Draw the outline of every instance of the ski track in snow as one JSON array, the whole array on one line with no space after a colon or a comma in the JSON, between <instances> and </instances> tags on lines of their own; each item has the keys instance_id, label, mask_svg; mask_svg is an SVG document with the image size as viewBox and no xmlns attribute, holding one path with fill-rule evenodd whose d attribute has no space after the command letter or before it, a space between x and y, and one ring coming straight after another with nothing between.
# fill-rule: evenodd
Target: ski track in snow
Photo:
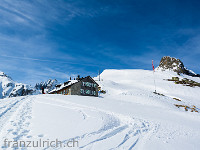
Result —
<instances>
[{"instance_id":1,"label":"ski track in snow","mask_svg":"<svg viewBox=\"0 0 200 150\"><path fill-rule=\"evenodd\" d=\"M44 104L54 105L67 108L70 109L76 110L81 113L84 117L84 119L88 116L87 113L89 111L94 111L100 113L101 113L102 119L104 121L104 125L97 131L92 132L90 133L86 133L82 135L73 137L69 139L63 141L61 142L66 143L67 141L75 139L83 143L85 143L79 146L79 149L93 149L94 145L100 143L107 142L108 139L112 141L114 141L117 136L123 137L121 141L120 141L111 148L109 148L109 150L120 149L126 149L130 150L134 148L138 142L141 137L151 130L151 128L148 122L140 119L137 119L126 116L124 116L120 114L115 114L112 112L105 111L97 108L94 108L82 105L64 101L65 102L54 99L51 99L55 102L59 102L62 104L58 104L46 103ZM48 149L63 149L61 148L45 148L45 150ZM86 142L82 142L83 141L88 141ZM48 100L50 99L48 96ZM44 102L39 102L42 103Z\"/></svg>"},{"instance_id":2,"label":"ski track in snow","mask_svg":"<svg viewBox=\"0 0 200 150\"><path fill-rule=\"evenodd\" d=\"M0 122L2 126L1 127L1 132L0 136L1 140L1 148L4 149L11 149L11 148L6 147L3 142L6 138L7 139L14 141L17 141L22 139L22 137L30 138L32 136L28 136L29 130L29 128L28 128L30 124L29 120L31 119L31 111L32 99L27 96L27 97L20 99L22 100L17 100L9 105L7 109L0 114L5 116L3 117L6 118L6 123L5 120L2 120L2 116ZM13 148L13 149L17 149L18 148ZM23 149L25 149L24 147Z\"/></svg>"},{"instance_id":3,"label":"ski track in snow","mask_svg":"<svg viewBox=\"0 0 200 150\"><path fill-rule=\"evenodd\" d=\"M86 118L91 117L87 114L92 111L100 114L103 124L99 130L88 133L83 133L85 134L77 136L61 141L64 143L68 141L73 139L78 140L81 144L78 149L93 149L95 145L101 144L105 143L109 141L114 143L112 147L108 148L111 150L118 149L126 149L130 150L134 148L137 144L141 137L151 130L149 123L143 120L132 118L111 112L106 111L99 109L86 106L70 102L57 100L58 99L52 99L49 103L45 102L37 102L42 103L48 105L52 105L69 109L75 110L83 115L83 119L88 119ZM12 148L5 147L3 141L7 139L14 141L30 139L34 136L29 134L30 129L29 129L31 117L32 109L32 104L34 100L34 96L27 96L20 99L15 99L10 101L6 103L0 103L0 128L2 129L0 134L1 142L1 149L10 149ZM120 142L114 142L118 136L122 137ZM62 147L54 148L48 147L42 149L63 149ZM49 96L47 99L49 100Z\"/></svg>"}]
</instances>

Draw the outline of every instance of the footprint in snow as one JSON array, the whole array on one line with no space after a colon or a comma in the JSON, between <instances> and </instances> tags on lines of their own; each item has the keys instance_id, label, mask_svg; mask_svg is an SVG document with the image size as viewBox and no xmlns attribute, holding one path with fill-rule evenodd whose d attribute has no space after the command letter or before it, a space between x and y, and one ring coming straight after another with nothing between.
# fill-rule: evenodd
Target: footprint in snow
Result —
<instances>
[{"instance_id":1,"label":"footprint in snow","mask_svg":"<svg viewBox=\"0 0 200 150\"><path fill-rule=\"evenodd\" d=\"M29 119L33 118L31 116L27 116L28 120Z\"/></svg>"},{"instance_id":2,"label":"footprint in snow","mask_svg":"<svg viewBox=\"0 0 200 150\"><path fill-rule=\"evenodd\" d=\"M32 136L27 136L27 138L32 138Z\"/></svg>"},{"instance_id":3,"label":"footprint in snow","mask_svg":"<svg viewBox=\"0 0 200 150\"><path fill-rule=\"evenodd\" d=\"M24 130L22 133L24 134L29 132L31 130Z\"/></svg>"},{"instance_id":4,"label":"footprint in snow","mask_svg":"<svg viewBox=\"0 0 200 150\"><path fill-rule=\"evenodd\" d=\"M14 132L11 134L16 135L17 135L17 132Z\"/></svg>"},{"instance_id":5,"label":"footprint in snow","mask_svg":"<svg viewBox=\"0 0 200 150\"><path fill-rule=\"evenodd\" d=\"M13 123L13 126L17 126L17 124L15 123Z\"/></svg>"},{"instance_id":6,"label":"footprint in snow","mask_svg":"<svg viewBox=\"0 0 200 150\"><path fill-rule=\"evenodd\" d=\"M9 129L6 131L10 132L14 130L13 129Z\"/></svg>"},{"instance_id":7,"label":"footprint in snow","mask_svg":"<svg viewBox=\"0 0 200 150\"><path fill-rule=\"evenodd\" d=\"M25 123L26 126L29 126L30 124L30 122Z\"/></svg>"},{"instance_id":8,"label":"footprint in snow","mask_svg":"<svg viewBox=\"0 0 200 150\"><path fill-rule=\"evenodd\" d=\"M43 136L45 135L42 134L38 135L38 137L45 137Z\"/></svg>"}]
</instances>

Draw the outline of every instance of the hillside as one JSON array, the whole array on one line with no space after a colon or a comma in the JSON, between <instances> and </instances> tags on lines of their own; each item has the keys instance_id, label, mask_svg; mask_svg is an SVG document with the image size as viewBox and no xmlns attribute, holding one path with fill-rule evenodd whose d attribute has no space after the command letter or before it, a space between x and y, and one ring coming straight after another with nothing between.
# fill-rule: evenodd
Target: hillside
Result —
<instances>
[{"instance_id":1,"label":"hillside","mask_svg":"<svg viewBox=\"0 0 200 150\"><path fill-rule=\"evenodd\" d=\"M166 96L153 93L154 89L153 72L146 70L105 70L101 75L101 80L99 83L106 94L101 94L98 98L94 97L80 96L58 95L48 94L4 99L0 101L1 112L0 123L0 136L2 145L5 138L12 140L48 140L53 140L58 139L65 143L69 140L74 139L78 141L79 146L71 149L92 149L96 150L123 149L127 150L136 149L152 150L159 149L165 150L190 149L199 149L200 131L200 117L199 112L192 112L189 107L187 112L183 107L177 108L174 104L191 106L195 105L197 111L200 111L200 102L198 96L200 87L195 87L185 86L181 84L176 84L172 81L165 80L176 76L180 78L188 78L200 83L200 78L184 75L179 75L172 71L166 71L156 70L155 75L157 92ZM44 149L64 149L64 147L48 147ZM178 101L172 98L180 99L182 101Z\"/></svg>"},{"instance_id":2,"label":"hillside","mask_svg":"<svg viewBox=\"0 0 200 150\"><path fill-rule=\"evenodd\" d=\"M103 80L100 84L101 86L107 90L107 94L111 96L114 95L118 95L123 97L124 95L128 97L137 97L137 99L142 99L139 101L140 103L143 101L146 103L151 103L156 100L154 96L152 96L155 89L153 72L152 71L144 70L105 70L101 75L101 80ZM200 83L200 78L196 77L192 77L187 75L181 74L182 75L177 75L177 73L169 70L161 71L160 70L156 68L155 76L156 88L157 92L158 92L165 95L165 98L177 98L182 99L183 104L194 105L199 105L200 107L200 102L198 98L198 94L200 90L200 88L198 87L190 87L177 84L174 83L166 80L166 79L170 79L173 77L178 77L181 79L180 80L185 78L194 80L195 81L199 83ZM153 101L147 101L146 98L150 99L149 100L153 99ZM142 95L145 95L145 100L144 98Z\"/></svg>"}]
</instances>

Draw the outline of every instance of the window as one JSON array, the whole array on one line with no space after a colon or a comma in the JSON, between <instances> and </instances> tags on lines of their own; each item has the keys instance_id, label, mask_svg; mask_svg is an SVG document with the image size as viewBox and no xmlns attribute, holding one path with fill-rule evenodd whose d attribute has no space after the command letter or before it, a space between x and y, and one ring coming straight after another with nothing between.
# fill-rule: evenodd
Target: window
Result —
<instances>
[{"instance_id":1,"label":"window","mask_svg":"<svg viewBox=\"0 0 200 150\"><path fill-rule=\"evenodd\" d=\"M63 92L64 96L65 94L65 89Z\"/></svg>"},{"instance_id":2,"label":"window","mask_svg":"<svg viewBox=\"0 0 200 150\"><path fill-rule=\"evenodd\" d=\"M89 82L85 82L85 86L91 87L91 83Z\"/></svg>"},{"instance_id":3,"label":"window","mask_svg":"<svg viewBox=\"0 0 200 150\"><path fill-rule=\"evenodd\" d=\"M96 95L96 91L93 91L93 95Z\"/></svg>"},{"instance_id":4,"label":"window","mask_svg":"<svg viewBox=\"0 0 200 150\"><path fill-rule=\"evenodd\" d=\"M81 94L84 94L84 89L80 89Z\"/></svg>"},{"instance_id":5,"label":"window","mask_svg":"<svg viewBox=\"0 0 200 150\"><path fill-rule=\"evenodd\" d=\"M62 90L61 93L59 94L62 94Z\"/></svg>"},{"instance_id":6,"label":"window","mask_svg":"<svg viewBox=\"0 0 200 150\"><path fill-rule=\"evenodd\" d=\"M94 83L86 82L82 82L82 86L92 87L96 87L97 85Z\"/></svg>"},{"instance_id":7,"label":"window","mask_svg":"<svg viewBox=\"0 0 200 150\"><path fill-rule=\"evenodd\" d=\"M90 94L90 90L86 90L86 94Z\"/></svg>"}]
</instances>

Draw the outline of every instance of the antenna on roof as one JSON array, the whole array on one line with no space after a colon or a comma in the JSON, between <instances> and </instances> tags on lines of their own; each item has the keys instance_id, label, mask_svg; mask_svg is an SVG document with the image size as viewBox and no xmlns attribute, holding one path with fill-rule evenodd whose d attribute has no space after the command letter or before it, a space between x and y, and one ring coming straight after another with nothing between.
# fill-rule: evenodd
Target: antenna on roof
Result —
<instances>
[{"instance_id":1,"label":"antenna on roof","mask_svg":"<svg viewBox=\"0 0 200 150\"><path fill-rule=\"evenodd\" d=\"M100 80L100 68L99 70L99 82Z\"/></svg>"}]
</instances>

